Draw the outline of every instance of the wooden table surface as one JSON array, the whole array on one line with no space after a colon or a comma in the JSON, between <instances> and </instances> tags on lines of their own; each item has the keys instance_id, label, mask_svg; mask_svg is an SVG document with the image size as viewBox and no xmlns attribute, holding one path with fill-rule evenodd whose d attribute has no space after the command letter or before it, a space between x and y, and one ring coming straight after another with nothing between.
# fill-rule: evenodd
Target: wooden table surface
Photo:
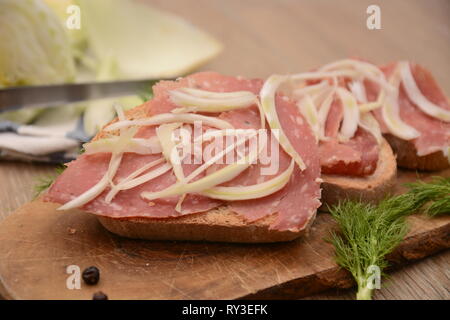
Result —
<instances>
[{"instance_id":1,"label":"wooden table surface","mask_svg":"<svg viewBox=\"0 0 450 320\"><path fill-rule=\"evenodd\" d=\"M289 73L303 71L334 60L351 56L364 58L376 63L384 63L392 60L407 59L420 63L431 70L447 94L450 95L450 0L386 0L382 1L350 0L163 0L145 0L158 7L177 14L215 35L225 46L223 53L202 69L213 70L232 75L241 75L251 77L263 77L273 73ZM450 299L450 250L391 273L391 278L384 281L384 287L375 294L375 299ZM54 168L49 165L22 163L3 161L0 165L0 220L32 198L35 179L53 173ZM366 23L368 5L377 3L381 9L382 30L367 30ZM355 292L351 291L329 292L310 297L316 299L352 299Z\"/></svg>"}]
</instances>

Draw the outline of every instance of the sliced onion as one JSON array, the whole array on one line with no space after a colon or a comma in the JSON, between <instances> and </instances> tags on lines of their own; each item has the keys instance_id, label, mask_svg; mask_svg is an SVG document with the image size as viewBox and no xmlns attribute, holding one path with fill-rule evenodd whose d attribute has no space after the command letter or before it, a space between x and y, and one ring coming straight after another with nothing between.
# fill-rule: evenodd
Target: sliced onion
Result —
<instances>
[{"instance_id":1,"label":"sliced onion","mask_svg":"<svg viewBox=\"0 0 450 320\"><path fill-rule=\"evenodd\" d=\"M391 77L390 82L393 86L395 90L386 96L383 103L382 112L383 119L390 132L394 135L404 140L410 140L418 137L420 134L415 128L407 124L400 118L398 101L399 99L399 93L400 79L398 70L395 70Z\"/></svg>"},{"instance_id":2,"label":"sliced onion","mask_svg":"<svg viewBox=\"0 0 450 320\"><path fill-rule=\"evenodd\" d=\"M265 182L250 186L232 187L227 187L219 186L203 191L202 194L210 198L223 200L228 201L245 200L261 198L267 196L276 192L282 189L289 181L294 169L295 164L294 160L291 160L291 164L284 172L277 176Z\"/></svg>"},{"instance_id":3,"label":"sliced onion","mask_svg":"<svg viewBox=\"0 0 450 320\"><path fill-rule=\"evenodd\" d=\"M161 153L162 149L157 137L152 137L147 139L137 138L133 138L129 140L129 141L123 150L123 152L135 153L140 154L152 154ZM110 138L106 138L87 143L83 145L86 154L91 154L104 152L107 153L111 153L115 149L120 138L118 137L114 137Z\"/></svg>"},{"instance_id":4,"label":"sliced onion","mask_svg":"<svg viewBox=\"0 0 450 320\"><path fill-rule=\"evenodd\" d=\"M126 120L117 122L112 124L105 128L105 131L111 131L132 126L151 126L174 122L191 123L191 124L197 121L199 121L208 126L209 126L221 129L232 129L233 127L229 122L213 117L195 114L179 114L165 113L163 114L159 114L149 118L145 118L136 120Z\"/></svg>"},{"instance_id":5,"label":"sliced onion","mask_svg":"<svg viewBox=\"0 0 450 320\"><path fill-rule=\"evenodd\" d=\"M320 126L317 109L313 101L309 95L305 95L303 99L297 103L297 107L298 107L301 113L307 121L311 128L316 138L316 141L318 141L320 134Z\"/></svg>"},{"instance_id":6,"label":"sliced onion","mask_svg":"<svg viewBox=\"0 0 450 320\"><path fill-rule=\"evenodd\" d=\"M450 110L444 109L428 100L422 93L418 87L414 78L411 71L410 64L407 62L399 62L399 66L402 82L406 92L410 100L416 105L425 113L430 116L446 122L450 122Z\"/></svg>"},{"instance_id":7,"label":"sliced onion","mask_svg":"<svg viewBox=\"0 0 450 320\"><path fill-rule=\"evenodd\" d=\"M284 151L292 157L302 171L307 167L306 166L300 155L297 152L292 145L284 132L278 117L276 109L275 100L275 95L278 88L283 82L289 79L287 76L271 75L265 82L260 92L261 102L265 117L269 125L272 130L279 130L279 135L278 140L280 144Z\"/></svg>"},{"instance_id":8,"label":"sliced onion","mask_svg":"<svg viewBox=\"0 0 450 320\"><path fill-rule=\"evenodd\" d=\"M343 88L337 88L336 92L341 100L344 112L343 120L340 131L339 138L343 141L347 141L353 137L357 129L359 121L360 116L358 106L355 97L347 90Z\"/></svg>"}]
</instances>

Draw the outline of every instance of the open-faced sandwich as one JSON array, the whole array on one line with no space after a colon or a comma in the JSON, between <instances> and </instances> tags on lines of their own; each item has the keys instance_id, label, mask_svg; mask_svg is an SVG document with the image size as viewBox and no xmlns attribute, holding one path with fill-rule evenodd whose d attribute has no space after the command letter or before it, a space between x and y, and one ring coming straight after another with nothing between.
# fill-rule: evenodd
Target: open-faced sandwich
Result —
<instances>
[{"instance_id":1,"label":"open-faced sandwich","mask_svg":"<svg viewBox=\"0 0 450 320\"><path fill-rule=\"evenodd\" d=\"M270 242L291 240L303 233L313 221L320 202L320 173L319 154L314 133L292 100L275 92L269 82L225 76L215 73L199 73L174 81L163 81L154 86L154 99L124 114L118 109L118 119L109 124L89 143L84 146L85 152L72 162L53 184L45 195L44 200L62 204L61 210L78 209L98 215L100 222L111 232L127 237L147 239L197 240L237 242Z\"/></svg>"},{"instance_id":2,"label":"open-faced sandwich","mask_svg":"<svg viewBox=\"0 0 450 320\"><path fill-rule=\"evenodd\" d=\"M373 82L366 82L367 99L373 103L374 114L380 124L384 135L391 145L397 157L397 165L405 168L432 171L448 168L450 164L450 106L449 101L429 71L419 65L403 61L390 64L381 68L392 87L390 91L383 90Z\"/></svg>"},{"instance_id":3,"label":"open-faced sandwich","mask_svg":"<svg viewBox=\"0 0 450 320\"><path fill-rule=\"evenodd\" d=\"M322 209L346 199L376 202L386 197L394 186L397 164L391 145L397 154L399 165L411 168L432 170L448 167L448 157L450 131L448 102L428 72L404 61L381 68L360 60L347 59L334 62L310 72L288 75L272 75L266 81L225 76L213 72L198 73L173 81L162 81L153 87L154 99L124 114L119 107L118 118L104 128L85 148L85 153L71 163L45 194L44 200L62 204L61 210L78 209L95 214L107 229L122 236L147 239L225 241L230 242L271 242L291 240L301 235L313 222L317 210L323 202Z\"/></svg>"}]
</instances>

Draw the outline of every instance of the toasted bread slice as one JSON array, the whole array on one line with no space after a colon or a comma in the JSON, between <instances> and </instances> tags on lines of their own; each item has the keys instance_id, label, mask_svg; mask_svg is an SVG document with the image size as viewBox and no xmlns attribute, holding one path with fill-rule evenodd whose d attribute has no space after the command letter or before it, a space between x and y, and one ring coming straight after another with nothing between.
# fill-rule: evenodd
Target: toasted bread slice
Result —
<instances>
[{"instance_id":1,"label":"toasted bread slice","mask_svg":"<svg viewBox=\"0 0 450 320\"><path fill-rule=\"evenodd\" d=\"M103 226L112 233L125 237L152 240L179 240L224 242L247 243L264 243L289 241L297 238L308 232L310 226L314 220L315 215L310 217L305 228L297 232L291 231L283 231L273 230L269 228L270 224L276 219L276 214L268 216L254 222L248 222L225 206L220 207L204 213L193 214L172 218L125 218L121 219L98 216L98 219Z\"/></svg>"},{"instance_id":2,"label":"toasted bread slice","mask_svg":"<svg viewBox=\"0 0 450 320\"><path fill-rule=\"evenodd\" d=\"M395 157L392 150L387 141L383 139L380 147L379 158L375 172L372 175L364 177L353 177L338 175L322 175L323 182L322 185L322 205L321 210L327 211L329 206L336 204L343 200L360 200L373 203L378 202L392 192L396 180L397 166Z\"/></svg>"},{"instance_id":3,"label":"toasted bread slice","mask_svg":"<svg viewBox=\"0 0 450 320\"><path fill-rule=\"evenodd\" d=\"M397 158L397 165L403 168L420 170L429 171L436 171L445 169L450 167L449 159L444 155L442 151L435 152L424 156L418 156L417 151L413 143L414 142L403 140L390 134L385 134L384 136L391 146Z\"/></svg>"},{"instance_id":4,"label":"toasted bread slice","mask_svg":"<svg viewBox=\"0 0 450 320\"><path fill-rule=\"evenodd\" d=\"M206 212L186 215L180 217L158 218L114 218L103 216L96 216L101 224L109 231L120 236L131 238L151 240L178 240L224 242L247 243L265 243L289 241L298 238L307 232L315 219L315 215L311 216L302 230L296 231L282 231L270 229L270 225L275 221L277 214L265 217L253 222L249 222L228 208L228 206L222 206ZM133 120L145 117L147 113L145 104L134 108L126 112L127 119ZM107 134L102 130L95 136L93 140L101 139ZM110 123L116 122L116 119Z\"/></svg>"}]
</instances>

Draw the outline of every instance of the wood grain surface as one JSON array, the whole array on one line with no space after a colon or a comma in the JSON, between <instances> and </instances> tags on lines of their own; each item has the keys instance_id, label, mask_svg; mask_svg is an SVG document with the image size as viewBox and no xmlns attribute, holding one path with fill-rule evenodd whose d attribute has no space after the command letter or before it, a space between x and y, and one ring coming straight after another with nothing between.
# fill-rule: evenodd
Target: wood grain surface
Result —
<instances>
[{"instance_id":1,"label":"wood grain surface","mask_svg":"<svg viewBox=\"0 0 450 320\"><path fill-rule=\"evenodd\" d=\"M308 235L290 242L267 244L239 244L169 241L164 242L135 240L122 238L108 232L102 227L94 215L76 210L61 212L56 210L60 205L37 200L25 205L0 223L0 293L7 298L18 299L91 299L93 292L99 290L106 292L111 299L286 299L300 298L330 288L348 288L354 285L352 277L335 263L333 246L326 241L332 230L336 230L336 224L328 213L319 213ZM405 239L388 258L392 266L397 267L450 247L450 215L431 218L421 215L408 216L409 231ZM65 271L69 265L77 265L81 270L93 264L101 270L101 282L95 286L82 285L81 290L69 290L66 286L68 275ZM413 172L399 172L398 181L400 187L403 183L417 180ZM450 169L439 174L450 178ZM425 181L430 178L430 174L421 176Z\"/></svg>"},{"instance_id":2,"label":"wood grain surface","mask_svg":"<svg viewBox=\"0 0 450 320\"><path fill-rule=\"evenodd\" d=\"M224 43L226 49L219 57L202 69L214 70L228 74L261 77L276 73L303 71L333 60L350 56L362 57L378 64L400 59L410 59L429 68L443 87L445 93L450 94L450 0L391 0L377 1L355 0L197 0L142 0L179 15L211 33ZM414 264L393 273L386 287L376 292L375 299L449 299L450 276L449 271L450 253L448 251ZM0 162L0 219L5 217L18 207L31 199L36 178L50 173L53 169L49 165L6 162ZM382 14L382 30L370 30L366 28L366 6L376 3L381 6ZM314 296L315 299L353 299L353 292L339 290Z\"/></svg>"}]
</instances>

